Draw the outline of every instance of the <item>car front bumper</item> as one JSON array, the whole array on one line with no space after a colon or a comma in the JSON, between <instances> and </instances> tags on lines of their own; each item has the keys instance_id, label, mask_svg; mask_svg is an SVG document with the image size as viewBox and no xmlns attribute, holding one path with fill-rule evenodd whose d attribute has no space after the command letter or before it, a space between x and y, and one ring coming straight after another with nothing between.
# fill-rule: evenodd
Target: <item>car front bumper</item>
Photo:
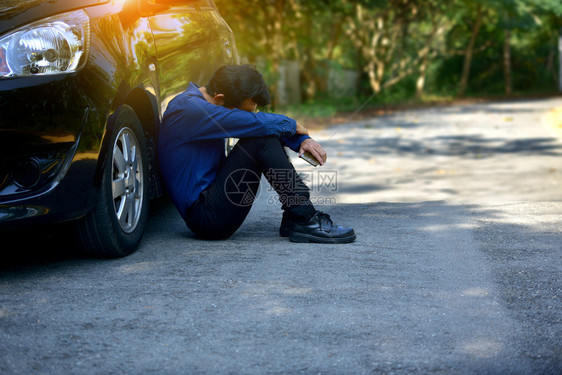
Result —
<instances>
[{"instance_id":1,"label":"car front bumper","mask_svg":"<svg viewBox=\"0 0 562 375\"><path fill-rule=\"evenodd\" d=\"M92 205L92 190L103 126L99 121L98 107L90 95L85 95L92 83L82 75L76 73L60 75L0 79L0 227L10 227L33 221L63 221L84 215Z\"/></svg>"}]
</instances>

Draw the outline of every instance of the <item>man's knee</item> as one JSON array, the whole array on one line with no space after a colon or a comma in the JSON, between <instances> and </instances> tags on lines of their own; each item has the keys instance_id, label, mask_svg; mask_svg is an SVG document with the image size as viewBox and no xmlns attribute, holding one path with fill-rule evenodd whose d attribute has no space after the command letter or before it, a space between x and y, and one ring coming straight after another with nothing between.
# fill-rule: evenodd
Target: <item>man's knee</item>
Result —
<instances>
[{"instance_id":1,"label":"man's knee","mask_svg":"<svg viewBox=\"0 0 562 375\"><path fill-rule=\"evenodd\" d=\"M263 149L271 146L276 147L282 147L281 141L279 137L271 135L271 136L256 137L240 139L238 143L242 146L246 145L256 145L259 149Z\"/></svg>"}]
</instances>

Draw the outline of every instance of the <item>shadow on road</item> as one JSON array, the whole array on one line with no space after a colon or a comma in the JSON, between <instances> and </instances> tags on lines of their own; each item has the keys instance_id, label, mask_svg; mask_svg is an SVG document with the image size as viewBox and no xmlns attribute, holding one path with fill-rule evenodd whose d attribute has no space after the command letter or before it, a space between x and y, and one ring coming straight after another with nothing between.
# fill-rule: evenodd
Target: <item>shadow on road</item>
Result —
<instances>
[{"instance_id":1,"label":"shadow on road","mask_svg":"<svg viewBox=\"0 0 562 375\"><path fill-rule=\"evenodd\" d=\"M77 245L70 231L69 225L50 225L6 231L1 232L3 252L0 256L0 271L12 268L16 269L22 266L44 265L51 262L64 261L71 259L78 259L83 257L77 249Z\"/></svg>"},{"instance_id":2,"label":"shadow on road","mask_svg":"<svg viewBox=\"0 0 562 375\"><path fill-rule=\"evenodd\" d=\"M463 156L477 158L487 158L503 154L516 154L520 156L562 156L562 144L555 138L528 138L515 140L506 138L487 138L479 134L452 136L447 135L421 139L408 138L400 135L390 137L370 136L364 135L340 137L337 142L329 141L327 147L336 151L338 158L363 158L367 160L373 157L394 154L414 158L436 156Z\"/></svg>"},{"instance_id":3,"label":"shadow on road","mask_svg":"<svg viewBox=\"0 0 562 375\"><path fill-rule=\"evenodd\" d=\"M559 252L562 235L554 224L526 225L507 220L504 212L472 205L456 205L443 202L347 204L334 205L329 211L335 221L355 228L359 238L355 243L344 245L295 244L276 235L281 215L274 207L262 207L250 214L247 221L231 239L224 241L201 241L192 239L170 202L164 199L158 201L152 209L147 232L139 253L105 265L95 260L81 260L65 252L43 253L45 243L67 250L51 233L33 234L34 240L26 243L27 253L14 262L1 262L0 281L6 285L47 280L52 284L65 271L72 272L71 282L79 282L88 290L110 290L119 279L121 289L139 292L138 287L157 277L199 287L182 289L182 298L197 300L201 287L228 311L230 303L237 306L242 303L236 293L241 288L250 288L243 296L250 299L249 311L255 319L298 320L314 333L314 319L308 315L310 309L331 306L335 314L331 319L354 320L362 327L382 330L379 321L402 325L402 330L388 328L397 347L393 354L408 357L419 348L416 332L437 346L447 346L447 340L464 338L462 328L432 322L443 311L459 314L480 327L479 319L470 316L474 304L482 308L481 316L495 323L496 315L505 306L522 327L516 349L506 346L504 329L490 326L490 331L481 334L493 341L466 341L458 348L480 366L488 366L487 356L501 356L502 350L516 350L533 361L533 369L545 374L559 367L559 354L555 353L561 333L560 318ZM96 280L96 285L85 286L87 276L104 274L104 266L113 279ZM157 282L151 285L150 300L170 292ZM205 328L209 318L198 310L194 302L193 318ZM380 363L385 353L371 352L369 362ZM362 320L373 308L378 315L376 320ZM333 340L348 343L335 333L325 332ZM501 300L502 308L490 303ZM364 340L379 340L367 335ZM240 335L250 334L241 329Z\"/></svg>"}]
</instances>

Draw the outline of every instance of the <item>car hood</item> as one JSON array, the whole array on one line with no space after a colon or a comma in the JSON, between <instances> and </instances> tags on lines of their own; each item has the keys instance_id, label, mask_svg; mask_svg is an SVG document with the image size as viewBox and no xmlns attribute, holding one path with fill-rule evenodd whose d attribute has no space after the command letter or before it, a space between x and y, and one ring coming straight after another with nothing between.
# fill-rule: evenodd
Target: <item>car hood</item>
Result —
<instances>
[{"instance_id":1,"label":"car hood","mask_svg":"<svg viewBox=\"0 0 562 375\"><path fill-rule=\"evenodd\" d=\"M56 14L93 5L106 3L110 0L3 0L0 5L0 35L10 30L34 21Z\"/></svg>"}]
</instances>

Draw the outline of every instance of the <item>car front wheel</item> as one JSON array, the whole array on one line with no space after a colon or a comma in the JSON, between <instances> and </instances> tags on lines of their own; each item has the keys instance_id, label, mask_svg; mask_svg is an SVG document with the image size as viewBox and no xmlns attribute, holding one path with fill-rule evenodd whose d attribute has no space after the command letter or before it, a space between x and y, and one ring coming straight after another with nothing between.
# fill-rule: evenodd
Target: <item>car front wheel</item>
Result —
<instances>
[{"instance_id":1,"label":"car front wheel","mask_svg":"<svg viewBox=\"0 0 562 375\"><path fill-rule=\"evenodd\" d=\"M115 127L111 135L105 155L104 169L96 206L88 215L79 222L79 238L86 252L94 256L113 257L125 256L133 252L137 247L142 237L148 214L148 164L145 140L140 123L134 111L129 106L121 106L116 114Z\"/></svg>"}]
</instances>

